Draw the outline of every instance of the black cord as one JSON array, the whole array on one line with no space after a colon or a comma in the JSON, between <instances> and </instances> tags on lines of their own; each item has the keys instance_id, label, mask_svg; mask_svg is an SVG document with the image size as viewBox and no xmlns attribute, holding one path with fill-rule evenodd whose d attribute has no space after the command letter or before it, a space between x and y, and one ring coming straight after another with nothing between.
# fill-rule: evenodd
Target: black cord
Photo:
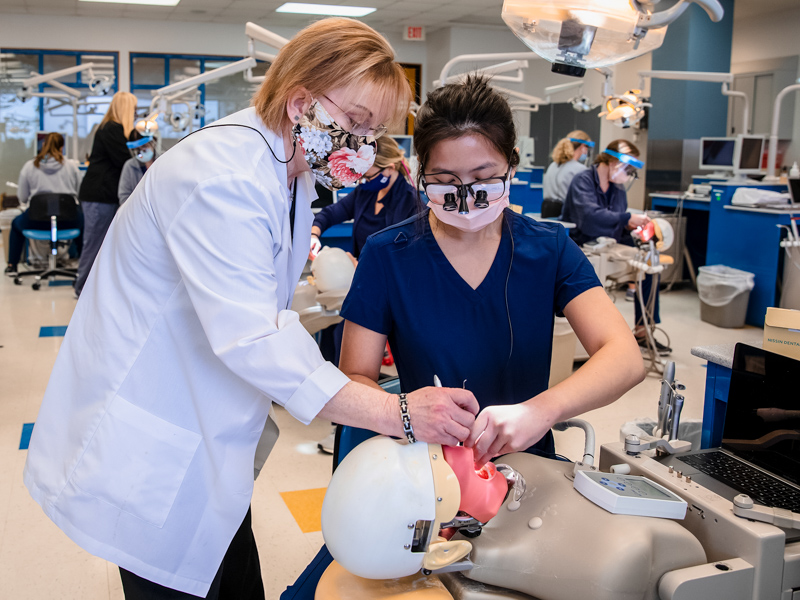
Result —
<instances>
[{"instance_id":1,"label":"black cord","mask_svg":"<svg viewBox=\"0 0 800 600\"><path fill-rule=\"evenodd\" d=\"M283 164L287 164L292 161L295 156L297 143L296 138L293 139L293 151L291 157L284 161L278 158L271 146L262 133L257 129L251 126L240 124L211 124L203 127L190 133L179 140L179 143L194 134L211 128L222 127L241 127L253 130L261 137L269 149L276 161Z\"/></svg>"},{"instance_id":2,"label":"black cord","mask_svg":"<svg viewBox=\"0 0 800 600\"><path fill-rule=\"evenodd\" d=\"M508 297L508 287L512 268L515 249L515 244L512 231L511 226L505 216L503 218L508 229L511 243L511 256L508 269L504 293L510 336L510 346L506 369L509 366L513 351L514 339L512 321L511 321Z\"/></svg>"}]
</instances>

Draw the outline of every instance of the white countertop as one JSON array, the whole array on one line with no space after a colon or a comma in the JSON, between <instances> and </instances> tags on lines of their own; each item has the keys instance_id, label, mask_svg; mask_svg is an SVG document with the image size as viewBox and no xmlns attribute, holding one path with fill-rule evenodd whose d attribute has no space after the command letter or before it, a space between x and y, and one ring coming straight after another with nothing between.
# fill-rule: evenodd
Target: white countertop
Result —
<instances>
[{"instance_id":1,"label":"white countertop","mask_svg":"<svg viewBox=\"0 0 800 600\"><path fill-rule=\"evenodd\" d=\"M540 213L525 213L524 216L531 218L537 221L559 223L567 229L571 229L576 227L575 223L561 221L561 220L550 218L542 218Z\"/></svg>"},{"instance_id":2,"label":"white countertop","mask_svg":"<svg viewBox=\"0 0 800 600\"><path fill-rule=\"evenodd\" d=\"M800 205L795 204L792 209L782 209L763 207L739 206L727 205L723 209L766 214L789 215L800 214Z\"/></svg>"}]
</instances>

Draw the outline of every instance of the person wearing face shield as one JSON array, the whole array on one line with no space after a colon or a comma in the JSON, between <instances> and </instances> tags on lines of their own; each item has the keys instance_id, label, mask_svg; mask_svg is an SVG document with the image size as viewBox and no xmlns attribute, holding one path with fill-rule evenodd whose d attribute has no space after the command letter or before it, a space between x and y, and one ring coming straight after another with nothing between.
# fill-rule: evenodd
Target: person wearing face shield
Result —
<instances>
[{"instance_id":1,"label":"person wearing face shield","mask_svg":"<svg viewBox=\"0 0 800 600\"><path fill-rule=\"evenodd\" d=\"M124 204L155 160L156 154L157 140L155 136L143 136L138 130L132 129L127 146L132 156L123 166L118 187L118 195L120 205Z\"/></svg>"},{"instance_id":2,"label":"person wearing face shield","mask_svg":"<svg viewBox=\"0 0 800 600\"><path fill-rule=\"evenodd\" d=\"M595 145L588 134L580 130L575 130L559 141L552 153L553 162L549 166L543 177L543 201L541 211L542 217L549 218L560 218L564 202L571 182L574 176L586 170L590 157Z\"/></svg>"},{"instance_id":3,"label":"person wearing face shield","mask_svg":"<svg viewBox=\"0 0 800 600\"><path fill-rule=\"evenodd\" d=\"M273 402L306 425L316 417L401 437L408 426L421 441L453 445L468 438L478 406L471 391L426 387L401 398L353 381L328 362L291 308L293 293L307 260L313 216L314 183L336 188L363 177L374 161L376 141L390 125L405 120L412 91L389 43L372 28L356 20L332 17L311 24L280 49L250 107L190 134L157 159L114 218L78 302L55 363L30 442L23 478L29 492L55 524L84 549L119 566L125 598L264 599L264 591L249 509L255 479L279 433L269 414Z\"/></svg>"},{"instance_id":4,"label":"person wearing face shield","mask_svg":"<svg viewBox=\"0 0 800 600\"><path fill-rule=\"evenodd\" d=\"M597 156L591 169L575 176L569 188L562 213L562 220L575 223L576 227L569 232L575 242L580 245L601 237L610 237L621 243L632 245L631 231L648 223L651 219L643 214L633 214L627 211L627 192L638 177L638 170L645 166L639 158L639 149L631 142L620 139L611 142L604 151ZM644 321L639 303L635 301L635 336L640 346L647 347ZM653 277L648 275L644 278L642 291L645 298L650 298ZM660 323L658 290L655 290L654 322ZM655 342L660 355L668 355L672 351L668 346Z\"/></svg>"}]
</instances>

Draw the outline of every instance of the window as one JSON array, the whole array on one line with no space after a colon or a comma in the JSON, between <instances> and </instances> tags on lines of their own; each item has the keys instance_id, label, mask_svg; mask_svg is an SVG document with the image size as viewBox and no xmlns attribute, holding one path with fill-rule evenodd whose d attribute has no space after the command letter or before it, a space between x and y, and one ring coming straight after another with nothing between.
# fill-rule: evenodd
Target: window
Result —
<instances>
[{"instance_id":1,"label":"window","mask_svg":"<svg viewBox=\"0 0 800 600\"><path fill-rule=\"evenodd\" d=\"M63 51L1 48L0 53L0 189L5 189L4 181L17 181L22 165L35 156L37 131L57 131L65 136L67 143L65 151L69 158L83 160L90 149L92 126L104 116L107 103L118 88L118 54L113 52ZM53 98L33 97L23 101L18 96L21 81L31 76L32 72L45 74L90 62L95 65L94 76L113 76L113 84L107 95L102 97L91 97L90 80L82 72L59 78L58 82L82 92L77 118L73 113L72 104L65 98ZM48 84L40 84L33 92L57 94L63 93L60 89ZM77 119L77 138L74 130ZM4 190L10 194L14 190Z\"/></svg>"},{"instance_id":2,"label":"window","mask_svg":"<svg viewBox=\"0 0 800 600\"><path fill-rule=\"evenodd\" d=\"M159 115L157 120L163 149L169 148L188 133L216 120L248 107L257 85L244 81L244 75L240 73L200 85L194 97L189 92L182 102L172 104L173 115L187 115L192 118L184 129L178 123L174 126L166 120L164 115ZM149 114L154 91L160 88L218 68L242 59L238 56L234 57L131 53L131 91L139 98L137 115L143 117ZM253 70L254 75L264 75L269 63L260 62Z\"/></svg>"}]
</instances>

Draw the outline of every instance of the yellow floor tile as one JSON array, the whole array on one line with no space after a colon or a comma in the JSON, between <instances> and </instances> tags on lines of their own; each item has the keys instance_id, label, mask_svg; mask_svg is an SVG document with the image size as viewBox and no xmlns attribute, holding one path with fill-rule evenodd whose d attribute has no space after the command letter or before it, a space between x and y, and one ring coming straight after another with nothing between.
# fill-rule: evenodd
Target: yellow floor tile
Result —
<instances>
[{"instance_id":1,"label":"yellow floor tile","mask_svg":"<svg viewBox=\"0 0 800 600\"><path fill-rule=\"evenodd\" d=\"M321 511L326 489L327 488L316 488L318 489L303 490L291 492L281 492L281 496L292 514L303 533L308 533L321 531Z\"/></svg>"}]
</instances>

